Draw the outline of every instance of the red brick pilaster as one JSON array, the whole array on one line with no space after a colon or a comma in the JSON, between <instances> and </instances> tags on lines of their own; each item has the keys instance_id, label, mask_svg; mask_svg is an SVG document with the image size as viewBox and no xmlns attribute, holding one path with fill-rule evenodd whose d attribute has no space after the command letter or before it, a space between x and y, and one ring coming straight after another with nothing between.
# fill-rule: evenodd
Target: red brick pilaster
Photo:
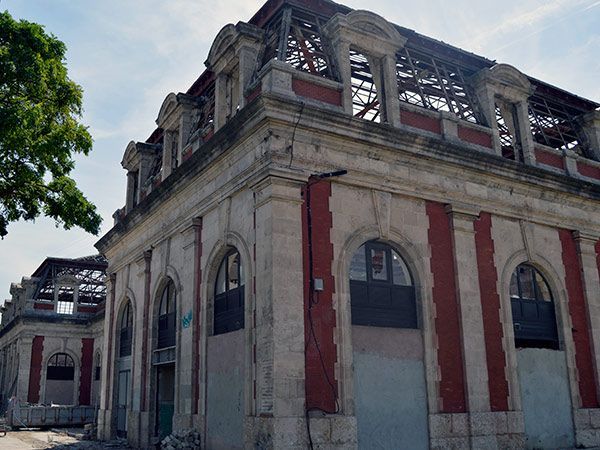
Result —
<instances>
[{"instance_id":1,"label":"red brick pilaster","mask_svg":"<svg viewBox=\"0 0 600 450\"><path fill-rule=\"evenodd\" d=\"M332 215L329 209L329 199L331 195L331 185L329 181L310 181L303 191L304 204L302 208L304 277L305 331L306 348L305 355L305 369L306 409L319 408L333 413L336 406L337 389L334 371L336 359L336 347L334 341L334 329L336 325L336 319L332 301L334 289L334 278L331 271L333 256L333 247L330 236L332 224ZM310 266L310 255L312 254L312 276L323 280L325 290L311 293ZM309 207L311 219L311 227L309 227Z\"/></svg>"},{"instance_id":2,"label":"red brick pilaster","mask_svg":"<svg viewBox=\"0 0 600 450\"><path fill-rule=\"evenodd\" d=\"M492 219L489 213L481 212L478 220L474 222L477 263L479 270L479 280L483 319L487 363L490 400L491 411L508 411L509 388L505 373L506 359L503 344L503 330L500 315L500 299L497 289L497 272L494 261L494 242L492 238Z\"/></svg>"},{"instance_id":3,"label":"red brick pilaster","mask_svg":"<svg viewBox=\"0 0 600 450\"><path fill-rule=\"evenodd\" d=\"M80 383L79 402L80 405L91 405L91 388L93 368L93 358L94 338L82 338L81 361Z\"/></svg>"},{"instance_id":4,"label":"red brick pilaster","mask_svg":"<svg viewBox=\"0 0 600 450\"><path fill-rule=\"evenodd\" d=\"M429 226L428 235L431 254L430 264L433 277L433 287L432 292L436 313L435 324L438 346L438 364L440 368L439 394L442 401L441 412L456 413L466 411L466 401L461 335L459 320L459 308L456 293L455 271L450 220L445 210L445 205L435 202L427 202L426 210L429 220Z\"/></svg>"},{"instance_id":5,"label":"red brick pilaster","mask_svg":"<svg viewBox=\"0 0 600 450\"><path fill-rule=\"evenodd\" d=\"M28 395L27 401L30 403L39 403L40 398L39 398L41 383L41 376L42 364L43 350L44 336L35 336L32 343L29 380Z\"/></svg>"},{"instance_id":6,"label":"red brick pilaster","mask_svg":"<svg viewBox=\"0 0 600 450\"><path fill-rule=\"evenodd\" d=\"M573 339L575 347L575 358L578 375L578 382L581 401L581 407L588 408L598 407L598 402L593 361L590 340L590 334L582 279L581 268L574 237L570 230L560 229L559 234L562 247L562 256L565 273L565 282L568 299L568 305L571 318Z\"/></svg>"}]
</instances>

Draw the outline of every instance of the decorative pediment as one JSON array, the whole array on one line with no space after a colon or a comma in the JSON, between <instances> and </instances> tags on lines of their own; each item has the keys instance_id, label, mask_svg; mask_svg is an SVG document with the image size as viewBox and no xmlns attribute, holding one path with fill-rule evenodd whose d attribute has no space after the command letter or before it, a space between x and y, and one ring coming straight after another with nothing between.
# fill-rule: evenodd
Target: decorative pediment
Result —
<instances>
[{"instance_id":1,"label":"decorative pediment","mask_svg":"<svg viewBox=\"0 0 600 450\"><path fill-rule=\"evenodd\" d=\"M361 10L354 10L347 14L338 13L333 16L324 27L324 32L332 42L343 40L352 46L357 47L369 54L376 56L388 54L393 54L405 45L407 39L400 35L396 28L382 17L372 12Z\"/></svg>"},{"instance_id":2,"label":"decorative pediment","mask_svg":"<svg viewBox=\"0 0 600 450\"><path fill-rule=\"evenodd\" d=\"M531 84L526 76L521 72L512 66L510 65L501 63L495 65L489 69L490 74L493 80L527 92L531 91Z\"/></svg>"},{"instance_id":3,"label":"decorative pediment","mask_svg":"<svg viewBox=\"0 0 600 450\"><path fill-rule=\"evenodd\" d=\"M158 116L156 120L157 125L162 128L167 119L174 111L177 107L178 102L177 101L177 97L175 93L169 93L161 105Z\"/></svg>"},{"instance_id":4,"label":"decorative pediment","mask_svg":"<svg viewBox=\"0 0 600 450\"><path fill-rule=\"evenodd\" d=\"M387 21L382 17L372 12L363 10L355 10L346 15L347 22L350 27L358 31L358 30L389 41L401 42L402 38L394 26Z\"/></svg>"},{"instance_id":5,"label":"decorative pediment","mask_svg":"<svg viewBox=\"0 0 600 450\"><path fill-rule=\"evenodd\" d=\"M239 43L245 40L254 44L259 44L262 40L263 30L253 25L243 22L238 22L236 25L228 24L220 30L212 44L205 64L208 69L212 71L219 71L226 67L235 56Z\"/></svg>"},{"instance_id":6,"label":"decorative pediment","mask_svg":"<svg viewBox=\"0 0 600 450\"><path fill-rule=\"evenodd\" d=\"M238 34L235 25L231 24L228 24L220 30L212 44L205 64L210 71L212 69L220 58L231 46Z\"/></svg>"},{"instance_id":7,"label":"decorative pediment","mask_svg":"<svg viewBox=\"0 0 600 450\"><path fill-rule=\"evenodd\" d=\"M133 170L136 164L137 156L137 149L136 142L130 141L125 150L121 163L122 167L127 170Z\"/></svg>"}]
</instances>

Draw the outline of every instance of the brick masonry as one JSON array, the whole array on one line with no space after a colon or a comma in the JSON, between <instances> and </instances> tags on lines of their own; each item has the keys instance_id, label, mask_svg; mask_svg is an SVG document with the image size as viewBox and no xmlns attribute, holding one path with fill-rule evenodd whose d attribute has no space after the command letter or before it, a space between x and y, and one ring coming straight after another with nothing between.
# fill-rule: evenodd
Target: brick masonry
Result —
<instances>
[{"instance_id":1,"label":"brick masonry","mask_svg":"<svg viewBox=\"0 0 600 450\"><path fill-rule=\"evenodd\" d=\"M93 369L94 347L94 338L81 338L81 364L80 381L79 404L84 405L91 405L91 393Z\"/></svg>"},{"instance_id":2,"label":"brick masonry","mask_svg":"<svg viewBox=\"0 0 600 450\"><path fill-rule=\"evenodd\" d=\"M490 407L492 411L508 411L508 382L505 375L506 363L506 358L502 344L503 338L502 323L500 319L500 297L497 290L498 276L494 262L494 241L492 237L492 217L490 213L482 212L474 223L475 231L475 243L477 250L477 265L479 269L479 287L481 294L481 302L483 317L483 326L485 338L485 351L487 360L488 378L490 397Z\"/></svg>"},{"instance_id":3,"label":"brick masonry","mask_svg":"<svg viewBox=\"0 0 600 450\"><path fill-rule=\"evenodd\" d=\"M317 100L334 105L339 106L342 104L342 100L341 93L335 89L308 82L307 81L294 78L292 81L292 89L297 95Z\"/></svg>"},{"instance_id":4,"label":"brick masonry","mask_svg":"<svg viewBox=\"0 0 600 450\"><path fill-rule=\"evenodd\" d=\"M433 286L432 295L436 310L435 326L438 346L437 352L441 376L439 383L439 394L442 402L441 411L450 413L466 411L466 403L464 381L463 359L461 351L461 342L458 305L456 293L454 260L450 224L443 204L434 202L427 202L426 211L429 218L429 242L431 249L431 271L433 275Z\"/></svg>"},{"instance_id":5,"label":"brick masonry","mask_svg":"<svg viewBox=\"0 0 600 450\"><path fill-rule=\"evenodd\" d=\"M492 137L490 134L470 128L463 126L458 125L458 138L466 142L478 145L489 148L493 148Z\"/></svg>"},{"instance_id":6,"label":"brick masonry","mask_svg":"<svg viewBox=\"0 0 600 450\"><path fill-rule=\"evenodd\" d=\"M582 408L598 408L598 402L594 369L593 365L590 340L585 299L581 276L581 269L574 238L571 231L560 228L559 232L562 248L562 255L565 273L565 283L568 296L568 305L573 327L573 339L575 346L575 357L578 374L578 383Z\"/></svg>"},{"instance_id":7,"label":"brick masonry","mask_svg":"<svg viewBox=\"0 0 600 450\"><path fill-rule=\"evenodd\" d=\"M441 124L439 119L433 118L426 115L417 113L412 111L401 109L400 114L401 123L406 125L424 130L429 131L436 134L441 134Z\"/></svg>"},{"instance_id":8,"label":"brick masonry","mask_svg":"<svg viewBox=\"0 0 600 450\"><path fill-rule=\"evenodd\" d=\"M29 387L27 401L31 403L38 403L40 394L43 350L44 342L44 336L35 336L33 340L32 346L30 370Z\"/></svg>"},{"instance_id":9,"label":"brick masonry","mask_svg":"<svg viewBox=\"0 0 600 450\"><path fill-rule=\"evenodd\" d=\"M327 181L310 182L303 192L304 200L302 212L303 227L304 282L305 296L305 338L307 343L305 355L306 365L306 409L318 408L331 412L335 411L337 392L334 369L336 358L336 348L333 335L336 324L335 312L333 308L332 299L334 288L334 278L331 271L333 256L333 247L331 243L330 232L332 225L332 217L329 207L329 199L331 195L331 184ZM324 290L310 295L310 267L309 232L312 240L313 277L323 279ZM312 229L309 229L308 218L308 195L310 195L310 204Z\"/></svg>"}]
</instances>

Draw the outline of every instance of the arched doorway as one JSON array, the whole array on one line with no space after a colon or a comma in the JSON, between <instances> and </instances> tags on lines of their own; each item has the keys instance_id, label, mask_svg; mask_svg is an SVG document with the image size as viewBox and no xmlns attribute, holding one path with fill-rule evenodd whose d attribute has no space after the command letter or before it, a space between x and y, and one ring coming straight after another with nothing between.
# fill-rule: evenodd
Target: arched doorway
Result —
<instances>
[{"instance_id":1,"label":"arched doorway","mask_svg":"<svg viewBox=\"0 0 600 450\"><path fill-rule=\"evenodd\" d=\"M245 412L244 390L245 376L245 296L245 277L240 255L236 248L230 247L219 263L213 294L213 306L212 325L212 334L207 340L207 447L218 449L244 449L244 437L243 433Z\"/></svg>"},{"instance_id":2,"label":"arched doorway","mask_svg":"<svg viewBox=\"0 0 600 450\"><path fill-rule=\"evenodd\" d=\"M118 437L126 437L128 425L127 422L127 415L129 408L130 389L131 379L131 360L132 348L133 326L133 313L129 299L121 312L119 323L118 339L117 380L116 407L116 431Z\"/></svg>"},{"instance_id":3,"label":"arched doorway","mask_svg":"<svg viewBox=\"0 0 600 450\"><path fill-rule=\"evenodd\" d=\"M526 448L554 448L573 447L574 441L572 407L565 350L561 348L556 318L555 299L548 283L542 274L532 265L524 263L516 267L511 277L510 286L510 294L517 361L517 369L525 424Z\"/></svg>"},{"instance_id":4,"label":"arched doorway","mask_svg":"<svg viewBox=\"0 0 600 450\"><path fill-rule=\"evenodd\" d=\"M162 438L171 434L175 404L175 357L177 322L177 294L174 283L170 278L163 288L161 293L157 321L157 333L156 346L153 356L153 362L156 372L156 387L155 434Z\"/></svg>"},{"instance_id":5,"label":"arched doorway","mask_svg":"<svg viewBox=\"0 0 600 450\"><path fill-rule=\"evenodd\" d=\"M45 397L45 403L49 404L68 405L74 405L75 376L75 366L73 358L69 355L65 353L55 353L48 361L46 374Z\"/></svg>"},{"instance_id":6,"label":"arched doorway","mask_svg":"<svg viewBox=\"0 0 600 450\"><path fill-rule=\"evenodd\" d=\"M424 363L424 348L413 277L405 261L396 250L386 243L374 240L364 243L353 255L349 270L354 378L354 398L359 448L396 448L425 449L429 447L427 400Z\"/></svg>"}]
</instances>

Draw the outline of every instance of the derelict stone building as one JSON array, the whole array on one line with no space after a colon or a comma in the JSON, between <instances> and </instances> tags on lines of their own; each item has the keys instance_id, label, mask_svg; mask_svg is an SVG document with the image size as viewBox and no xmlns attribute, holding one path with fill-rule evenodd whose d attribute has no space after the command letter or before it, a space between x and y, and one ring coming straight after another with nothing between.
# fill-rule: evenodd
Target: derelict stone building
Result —
<instances>
[{"instance_id":1,"label":"derelict stone building","mask_svg":"<svg viewBox=\"0 0 600 450\"><path fill-rule=\"evenodd\" d=\"M104 305L106 295L105 274L107 261L99 255L72 259L51 257L46 258L30 277L23 277L20 283L12 283L10 289L11 299L4 302L0 327L0 410L4 412L11 398L15 398L20 404L45 405L81 405L98 406L99 402Z\"/></svg>"},{"instance_id":2,"label":"derelict stone building","mask_svg":"<svg viewBox=\"0 0 600 450\"><path fill-rule=\"evenodd\" d=\"M516 68L491 61L400 27L371 12L350 9L325 0L269 0L249 22L225 26L216 37L206 61L207 69L185 93L168 94L158 113L156 131L144 142L130 142L121 161L129 176L125 207L115 214L115 226L96 245L109 261L109 286L102 366L104 370L99 426L103 438L125 434L132 445L148 447L173 430L199 429L206 448L486 448L559 447L600 445L599 369L600 363L600 105L523 74Z\"/></svg>"}]
</instances>

